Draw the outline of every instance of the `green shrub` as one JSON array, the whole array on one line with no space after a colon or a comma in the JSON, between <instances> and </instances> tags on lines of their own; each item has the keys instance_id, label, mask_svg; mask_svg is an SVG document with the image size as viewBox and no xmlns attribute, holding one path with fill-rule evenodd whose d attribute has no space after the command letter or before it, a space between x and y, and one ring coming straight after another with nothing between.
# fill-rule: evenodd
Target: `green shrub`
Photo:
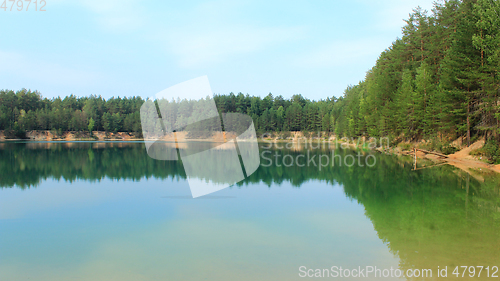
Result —
<instances>
[{"instance_id":1,"label":"green shrub","mask_svg":"<svg viewBox=\"0 0 500 281\"><path fill-rule=\"evenodd\" d=\"M479 136L477 135L473 135L472 137L471 135L470 144L471 144L475 143L479 138Z\"/></svg>"},{"instance_id":2,"label":"green shrub","mask_svg":"<svg viewBox=\"0 0 500 281\"><path fill-rule=\"evenodd\" d=\"M21 129L17 128L15 129L17 130L6 130L4 131L4 135L6 139L25 139L27 138L26 133L27 132Z\"/></svg>"},{"instance_id":3,"label":"green shrub","mask_svg":"<svg viewBox=\"0 0 500 281\"><path fill-rule=\"evenodd\" d=\"M481 148L479 149L473 150L469 153L470 155L479 157L482 156L486 156L486 154L483 148Z\"/></svg>"},{"instance_id":4,"label":"green shrub","mask_svg":"<svg viewBox=\"0 0 500 281\"><path fill-rule=\"evenodd\" d=\"M486 142L482 149L483 149L486 156L490 162L491 163L498 164L500 161L500 152L499 145L498 141L494 140L490 140Z\"/></svg>"},{"instance_id":5,"label":"green shrub","mask_svg":"<svg viewBox=\"0 0 500 281\"><path fill-rule=\"evenodd\" d=\"M423 143L419 145L419 148L431 151L435 151L448 155L448 154L452 154L458 151L459 149L455 147L450 145L449 143L443 142L436 138Z\"/></svg>"},{"instance_id":6,"label":"green shrub","mask_svg":"<svg viewBox=\"0 0 500 281\"><path fill-rule=\"evenodd\" d=\"M426 141L428 142L423 142L418 144L418 148L431 151L434 150L435 146L435 144L431 141Z\"/></svg>"},{"instance_id":7,"label":"green shrub","mask_svg":"<svg viewBox=\"0 0 500 281\"><path fill-rule=\"evenodd\" d=\"M444 145L443 145L440 150L443 154L447 155L452 154L458 151L459 151L459 149L455 147L448 144Z\"/></svg>"},{"instance_id":8,"label":"green shrub","mask_svg":"<svg viewBox=\"0 0 500 281\"><path fill-rule=\"evenodd\" d=\"M411 150L412 146L410 143L399 143L398 146L403 150Z\"/></svg>"},{"instance_id":9,"label":"green shrub","mask_svg":"<svg viewBox=\"0 0 500 281\"><path fill-rule=\"evenodd\" d=\"M486 157L489 163L495 164L499 164L500 162L500 155L499 142L495 140L488 140L482 148L475 150L471 151L469 155L480 157Z\"/></svg>"}]
</instances>

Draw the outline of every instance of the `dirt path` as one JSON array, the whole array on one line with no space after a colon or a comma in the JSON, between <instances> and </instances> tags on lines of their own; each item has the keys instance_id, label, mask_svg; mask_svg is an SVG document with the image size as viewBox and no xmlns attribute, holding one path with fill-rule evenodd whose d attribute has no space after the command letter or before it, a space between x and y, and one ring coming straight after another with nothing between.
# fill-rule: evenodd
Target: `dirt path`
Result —
<instances>
[{"instance_id":1,"label":"dirt path","mask_svg":"<svg viewBox=\"0 0 500 281\"><path fill-rule=\"evenodd\" d=\"M470 146L463 149L453 154L449 155L445 158L430 154L426 154L421 152L416 153L418 158L429 159L436 161L440 161L458 168L476 177L477 175L471 172L471 169L483 170L481 169L489 170L500 173L500 165L494 165L482 162L477 160L472 156L470 154L471 151L481 148L484 144L484 140L479 140ZM479 176L478 180L482 180Z\"/></svg>"},{"instance_id":2,"label":"dirt path","mask_svg":"<svg viewBox=\"0 0 500 281\"><path fill-rule=\"evenodd\" d=\"M476 161L473 156L470 155L470 152L481 148L484 146L485 142L484 140L481 140L477 141L468 147L465 148L453 154L447 156L450 158L455 159L467 159Z\"/></svg>"}]
</instances>

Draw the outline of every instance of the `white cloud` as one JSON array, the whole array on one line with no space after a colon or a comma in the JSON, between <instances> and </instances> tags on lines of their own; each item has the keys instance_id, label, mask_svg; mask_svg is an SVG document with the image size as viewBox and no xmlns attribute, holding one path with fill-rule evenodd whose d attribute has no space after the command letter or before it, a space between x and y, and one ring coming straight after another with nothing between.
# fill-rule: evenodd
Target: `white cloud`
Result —
<instances>
[{"instance_id":1,"label":"white cloud","mask_svg":"<svg viewBox=\"0 0 500 281\"><path fill-rule=\"evenodd\" d=\"M433 7L433 0L407 0L403 1L397 0L385 0L381 1L367 0L356 0L364 5L373 7L373 11L375 11L375 15L376 21L372 27L379 30L389 30L398 29L402 28L405 24L404 20L408 19L409 15L413 10L419 6L426 10L430 13Z\"/></svg>"},{"instance_id":2,"label":"white cloud","mask_svg":"<svg viewBox=\"0 0 500 281\"><path fill-rule=\"evenodd\" d=\"M183 7L172 8L164 16L170 20L166 23L162 22L157 24L155 37L167 46L167 51L174 56L180 67L189 68L204 66L208 64L221 62L242 54L248 54L272 48L281 44L302 38L305 32L304 28L297 26L265 25L259 21L249 20L246 10L252 8L253 4L248 1L234 1L216 0Z\"/></svg>"},{"instance_id":3,"label":"white cloud","mask_svg":"<svg viewBox=\"0 0 500 281\"><path fill-rule=\"evenodd\" d=\"M287 28L277 27L257 27L245 25L230 25L223 27L201 28L194 27L190 27L178 29L166 35L168 45L170 50L177 56L180 66L186 68L218 62L227 59L232 56L240 54L246 54L266 49L282 43L294 40L302 37L303 29L294 27Z\"/></svg>"},{"instance_id":4,"label":"white cloud","mask_svg":"<svg viewBox=\"0 0 500 281\"><path fill-rule=\"evenodd\" d=\"M298 66L307 67L328 67L341 66L363 61L375 57L388 47L390 46L385 41L376 39L367 39L365 40L339 41L327 44L319 47L302 56L298 57L295 62Z\"/></svg>"},{"instance_id":5,"label":"white cloud","mask_svg":"<svg viewBox=\"0 0 500 281\"><path fill-rule=\"evenodd\" d=\"M100 26L108 30L117 31L122 31L135 30L143 26L145 17L144 9L141 5L141 1L137 0L105 0L107 1L99 0L52 0L51 5L58 4L64 4L75 5L80 8L82 7L95 14L94 19Z\"/></svg>"},{"instance_id":6,"label":"white cloud","mask_svg":"<svg viewBox=\"0 0 500 281\"><path fill-rule=\"evenodd\" d=\"M56 63L47 62L42 60L30 58L17 53L0 51L0 65L3 65L0 69L0 74L7 75L12 75L50 84L59 85L68 85L72 86L76 85L83 86L96 81L100 77L97 73L66 67Z\"/></svg>"},{"instance_id":7,"label":"white cloud","mask_svg":"<svg viewBox=\"0 0 500 281\"><path fill-rule=\"evenodd\" d=\"M104 1L100 0L81 0L82 4L89 9L99 15L98 20L99 23L106 28L114 30L135 30L142 26L144 22L144 18L140 4L140 1L136 0L108 0Z\"/></svg>"},{"instance_id":8,"label":"white cloud","mask_svg":"<svg viewBox=\"0 0 500 281\"><path fill-rule=\"evenodd\" d=\"M349 40L338 40L334 42L322 45L297 58L294 64L304 67L331 67L348 66L355 63L376 59L381 52L390 47L392 41L377 38L365 38L367 39ZM393 30L402 28L405 24L403 20L407 18L409 13L418 6L429 11L432 7L432 1L425 1L425 2L414 0L403 1L393 0L376 1L370 0L356 0L360 4L373 7L375 21L372 26L378 32L384 30ZM393 41L397 39L394 36Z\"/></svg>"}]
</instances>

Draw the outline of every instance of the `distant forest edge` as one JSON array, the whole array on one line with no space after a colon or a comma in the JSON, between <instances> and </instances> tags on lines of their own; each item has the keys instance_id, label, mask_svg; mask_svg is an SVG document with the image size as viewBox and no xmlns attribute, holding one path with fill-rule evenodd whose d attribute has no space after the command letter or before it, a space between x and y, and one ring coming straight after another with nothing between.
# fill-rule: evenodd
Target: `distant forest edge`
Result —
<instances>
[{"instance_id":1,"label":"distant forest edge","mask_svg":"<svg viewBox=\"0 0 500 281\"><path fill-rule=\"evenodd\" d=\"M403 37L398 39L380 55L374 67L368 71L365 80L354 86L349 86L340 98L333 97L314 102L298 94L289 99L270 94L263 98L241 94L215 95L214 99L220 113L231 112L245 113L252 116L258 133L299 131L310 132L322 131L342 137L389 137L393 142L431 140L436 143L436 149L462 136L469 145L475 138L482 137L486 138L485 153L495 161L500 160L499 140L500 118L500 38L500 0L452 0L436 2L430 14L417 7L410 15L403 29ZM42 98L40 93L23 89L17 92L6 90L0 91L0 130L5 130L7 135L20 136L31 130L51 130L60 133L67 131L84 131L129 132L141 137L140 108L144 101L141 97L103 99L99 96L81 97L71 96L50 99ZM178 100L168 102L178 108L194 106L197 101ZM173 115L174 122L183 118Z\"/></svg>"}]
</instances>

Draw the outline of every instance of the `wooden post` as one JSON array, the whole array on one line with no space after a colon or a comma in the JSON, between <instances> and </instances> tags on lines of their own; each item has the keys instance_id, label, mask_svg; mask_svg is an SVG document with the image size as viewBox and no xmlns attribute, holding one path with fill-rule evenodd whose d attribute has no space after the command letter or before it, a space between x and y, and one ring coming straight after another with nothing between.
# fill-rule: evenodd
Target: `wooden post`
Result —
<instances>
[{"instance_id":1,"label":"wooden post","mask_svg":"<svg viewBox=\"0 0 500 281\"><path fill-rule=\"evenodd\" d=\"M414 170L418 169L417 168L417 150L414 146Z\"/></svg>"},{"instance_id":2,"label":"wooden post","mask_svg":"<svg viewBox=\"0 0 500 281\"><path fill-rule=\"evenodd\" d=\"M470 144L470 115L469 117L470 113L470 103L468 100L467 113L467 145L469 148Z\"/></svg>"},{"instance_id":3,"label":"wooden post","mask_svg":"<svg viewBox=\"0 0 500 281\"><path fill-rule=\"evenodd\" d=\"M467 222L468 214L468 202L469 190L470 174L467 173L466 190L465 208L466 210L466 220Z\"/></svg>"}]
</instances>

